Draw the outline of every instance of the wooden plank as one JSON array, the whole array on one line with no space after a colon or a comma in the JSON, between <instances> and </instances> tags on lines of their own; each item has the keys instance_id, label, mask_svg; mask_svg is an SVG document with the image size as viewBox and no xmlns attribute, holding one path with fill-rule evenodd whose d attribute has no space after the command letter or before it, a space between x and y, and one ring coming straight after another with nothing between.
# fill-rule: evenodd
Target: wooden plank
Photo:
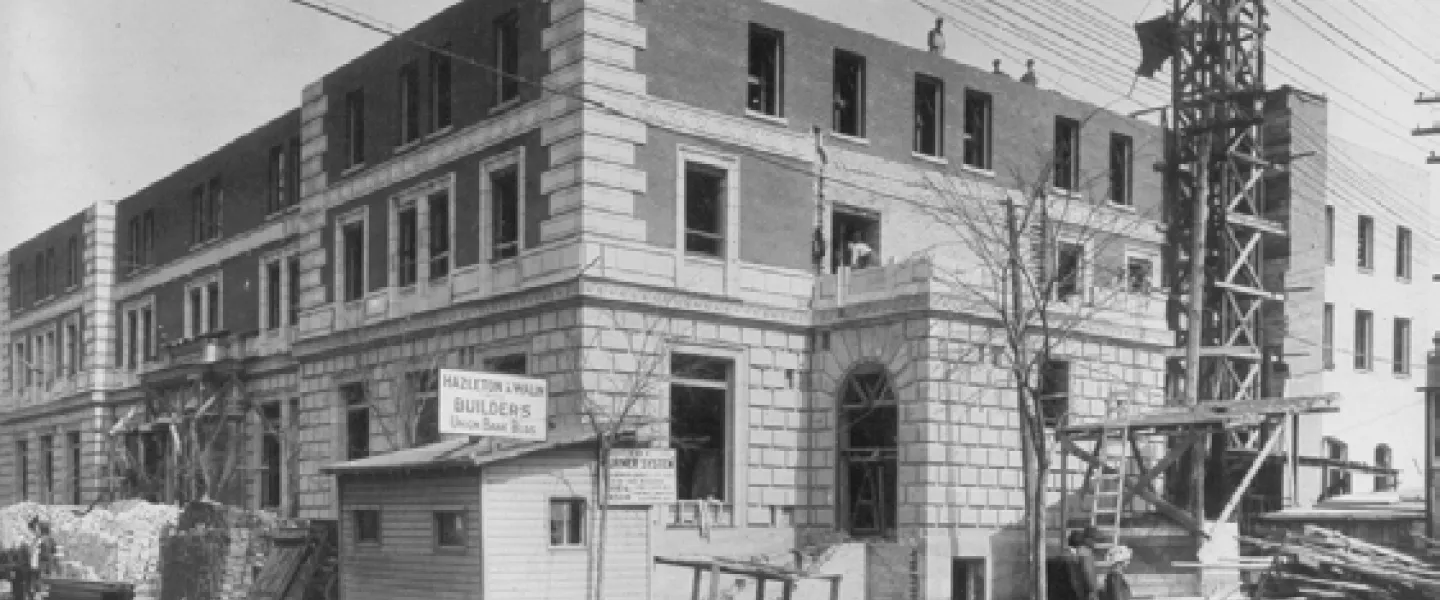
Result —
<instances>
[{"instance_id":1,"label":"wooden plank","mask_svg":"<svg viewBox=\"0 0 1440 600\"><path fill-rule=\"evenodd\" d=\"M1130 479L1122 482L1124 487L1156 507L1159 512L1194 533L1208 537L1201 526L1192 515L1161 498L1148 487L1137 487ZM1060 437L1062 445L1079 458L1095 466L1096 469L1105 470L1099 459L1082 449L1067 437Z\"/></svg>"}]
</instances>

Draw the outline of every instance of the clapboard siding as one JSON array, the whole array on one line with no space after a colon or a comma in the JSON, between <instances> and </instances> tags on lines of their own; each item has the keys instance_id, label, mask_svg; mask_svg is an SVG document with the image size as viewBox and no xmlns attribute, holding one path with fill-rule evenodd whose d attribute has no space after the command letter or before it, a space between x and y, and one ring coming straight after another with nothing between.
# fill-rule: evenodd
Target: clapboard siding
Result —
<instances>
[{"instance_id":1,"label":"clapboard siding","mask_svg":"<svg viewBox=\"0 0 1440 600\"><path fill-rule=\"evenodd\" d=\"M483 560L487 600L570 600L587 597L586 583L590 548L552 548L549 544L548 500L553 497L586 497L592 536L595 520L592 471L595 462L592 451L553 451L486 467L482 492L482 527L487 533ZM648 512L644 509L621 509L611 511L606 542L606 600L640 600L648 597L649 579Z\"/></svg>"},{"instance_id":2,"label":"clapboard siding","mask_svg":"<svg viewBox=\"0 0 1440 600\"><path fill-rule=\"evenodd\" d=\"M374 477L346 476L341 481L342 594L348 600L392 600L396 598L433 598L439 600L476 600L481 598L481 533L479 507L479 475L473 472L461 474L421 475ZM433 543L433 511L457 509L465 510L468 539L463 553L453 550L436 550ZM381 541L379 545L356 545L352 510L356 507L377 507L381 512Z\"/></svg>"}]
</instances>

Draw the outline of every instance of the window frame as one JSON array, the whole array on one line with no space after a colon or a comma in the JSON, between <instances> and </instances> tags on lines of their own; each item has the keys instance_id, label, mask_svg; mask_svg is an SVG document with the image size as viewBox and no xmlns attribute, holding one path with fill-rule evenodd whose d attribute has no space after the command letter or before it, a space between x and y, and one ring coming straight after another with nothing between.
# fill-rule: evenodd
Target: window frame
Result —
<instances>
[{"instance_id":1,"label":"window frame","mask_svg":"<svg viewBox=\"0 0 1440 600\"><path fill-rule=\"evenodd\" d=\"M480 163L480 240L484 263L493 265L510 261L518 261L526 252L528 240L527 235L528 174L526 149L522 146L489 158ZM516 214L517 226L514 255L499 257L496 252L495 211L495 178L512 170L514 171L516 194ZM454 208L452 203L452 233Z\"/></svg>"},{"instance_id":2,"label":"window frame","mask_svg":"<svg viewBox=\"0 0 1440 600\"><path fill-rule=\"evenodd\" d=\"M1363 272L1372 272L1375 265L1375 222L1373 216L1367 215L1359 215L1357 222L1357 268Z\"/></svg>"},{"instance_id":3,"label":"window frame","mask_svg":"<svg viewBox=\"0 0 1440 600\"><path fill-rule=\"evenodd\" d=\"M73 234L69 237L68 244L69 251L68 272L68 287L74 288L79 286L83 278L83 251L81 247L79 235Z\"/></svg>"},{"instance_id":4,"label":"window frame","mask_svg":"<svg viewBox=\"0 0 1440 600\"><path fill-rule=\"evenodd\" d=\"M1327 371L1336 369L1335 357L1335 303L1325 302L1322 311L1322 368Z\"/></svg>"},{"instance_id":5,"label":"window frame","mask_svg":"<svg viewBox=\"0 0 1440 600\"><path fill-rule=\"evenodd\" d=\"M40 457L41 502L47 504L52 503L55 495L55 482L56 468L54 435L49 433L38 435L38 441Z\"/></svg>"},{"instance_id":6,"label":"window frame","mask_svg":"<svg viewBox=\"0 0 1440 600\"><path fill-rule=\"evenodd\" d=\"M80 326L80 318L78 314L72 314L62 319L59 327L63 358L61 368L65 377L75 377L80 371L81 357L84 352L83 331Z\"/></svg>"},{"instance_id":7,"label":"window frame","mask_svg":"<svg viewBox=\"0 0 1440 600\"><path fill-rule=\"evenodd\" d=\"M1324 208L1325 230L1325 239L1326 265L1334 265L1336 261L1336 206L1327 204Z\"/></svg>"},{"instance_id":8,"label":"window frame","mask_svg":"<svg viewBox=\"0 0 1440 600\"><path fill-rule=\"evenodd\" d=\"M216 271L193 279L185 284L185 339L192 339L224 331L224 290L222 272ZM194 312L196 308L193 303L194 296L198 291L201 301L198 315ZM212 285L216 291L212 296Z\"/></svg>"},{"instance_id":9,"label":"window frame","mask_svg":"<svg viewBox=\"0 0 1440 600\"><path fill-rule=\"evenodd\" d=\"M388 213L390 225L388 233L387 280L389 287L410 288L441 278L433 273L434 258L434 237L432 212L435 197L444 195L447 210L445 225L444 239L448 248L446 256L447 274L453 272L454 224L454 206L456 175L452 172L427 180L398 192L390 197ZM402 246L400 237L399 218L402 212L413 209L415 219L413 279L407 283L400 268Z\"/></svg>"},{"instance_id":10,"label":"window frame","mask_svg":"<svg viewBox=\"0 0 1440 600\"><path fill-rule=\"evenodd\" d=\"M1411 346L1413 342L1413 324L1411 318L1395 317L1392 321L1392 374L1399 376L1408 376L1412 373L1411 360Z\"/></svg>"},{"instance_id":11,"label":"window frame","mask_svg":"<svg viewBox=\"0 0 1440 600\"><path fill-rule=\"evenodd\" d=\"M293 251L277 251L263 255L259 263L259 320L262 332L282 331L297 324L299 292L298 271L292 271L292 267L299 267L299 254ZM278 291L269 279L267 270L273 264L280 270ZM279 294L278 301L279 314L272 314L273 308L269 300L273 294Z\"/></svg>"},{"instance_id":12,"label":"window frame","mask_svg":"<svg viewBox=\"0 0 1440 600\"><path fill-rule=\"evenodd\" d=\"M992 169L993 115L994 103L992 94L979 90L967 88L964 92L963 119L963 127L962 166L988 172ZM983 116L982 131L972 131L972 110ZM980 164L972 161L972 152L978 156L973 157L979 160ZM980 139L975 139L978 132Z\"/></svg>"},{"instance_id":13,"label":"window frame","mask_svg":"<svg viewBox=\"0 0 1440 600\"><path fill-rule=\"evenodd\" d=\"M365 92L363 87L357 87L346 92L342 98L345 151L345 171L362 168L366 163L366 144L365 115L366 111Z\"/></svg>"},{"instance_id":14,"label":"window frame","mask_svg":"<svg viewBox=\"0 0 1440 600\"><path fill-rule=\"evenodd\" d=\"M349 520L354 531L350 538L351 543L357 546L365 546L378 547L384 545L384 517L382 508L378 506L351 506L348 510L351 514ZM361 521L364 516L374 516L374 536L362 537L363 527Z\"/></svg>"},{"instance_id":15,"label":"window frame","mask_svg":"<svg viewBox=\"0 0 1440 600\"><path fill-rule=\"evenodd\" d=\"M370 291L369 280L370 263L369 214L368 206L360 206L337 217L334 222L334 252L332 257L335 261L333 271L335 295L335 301L342 304L363 301ZM353 273L349 273L350 267L347 260L346 229L352 226L358 226L360 231L360 261L358 278ZM350 297L350 284L358 279L360 293L354 297Z\"/></svg>"},{"instance_id":16,"label":"window frame","mask_svg":"<svg viewBox=\"0 0 1440 600\"><path fill-rule=\"evenodd\" d=\"M285 402L277 398L259 402L257 417L261 422L256 433L255 470L258 479L256 483L255 506L260 509L281 509L284 504L288 461L286 460L288 441L284 438L285 410ZM277 460L273 472L266 459L266 446L272 439L277 448ZM276 415L274 432L269 427L267 412L273 409ZM269 502L272 493L275 500L274 504Z\"/></svg>"},{"instance_id":17,"label":"window frame","mask_svg":"<svg viewBox=\"0 0 1440 600\"><path fill-rule=\"evenodd\" d=\"M1413 275L1413 234L1411 229L1404 226L1397 226L1396 231L1396 279L1405 282L1411 282Z\"/></svg>"},{"instance_id":18,"label":"window frame","mask_svg":"<svg viewBox=\"0 0 1440 600\"><path fill-rule=\"evenodd\" d=\"M370 394L365 383L358 381L341 382L337 387L338 406L341 417L338 422L342 435L338 436L339 453L343 460L356 460L374 455L372 440L374 427ZM351 440L351 417L358 412L365 415L367 433L364 442L364 455L357 455L354 451L359 447ZM358 397L349 397L346 392L351 389L358 390Z\"/></svg>"},{"instance_id":19,"label":"window frame","mask_svg":"<svg viewBox=\"0 0 1440 600\"><path fill-rule=\"evenodd\" d=\"M912 137L912 152L918 155L935 159L942 159L946 156L945 147L945 106L946 102L945 81L941 78L923 73L916 73L914 79L914 129ZM921 117L922 86L932 86L929 92L930 100L934 105L931 122L927 128L929 135L933 136L933 151L926 152L923 148Z\"/></svg>"},{"instance_id":20,"label":"window frame","mask_svg":"<svg viewBox=\"0 0 1440 600\"><path fill-rule=\"evenodd\" d=\"M518 12L512 9L495 18L492 23L492 37L494 41L493 65L495 74L495 106L497 110L518 101L521 95L520 73L520 21Z\"/></svg>"},{"instance_id":21,"label":"window frame","mask_svg":"<svg viewBox=\"0 0 1440 600\"><path fill-rule=\"evenodd\" d=\"M428 123L431 135L452 129L454 123L453 110L454 85L453 78L453 60L446 52L452 51L448 43L439 46L439 51L431 51L428 57L428 68L429 78L428 87L430 92L428 101L430 108Z\"/></svg>"},{"instance_id":22,"label":"window frame","mask_svg":"<svg viewBox=\"0 0 1440 600\"><path fill-rule=\"evenodd\" d=\"M831 130L836 135L853 139L867 139L868 95L868 62L865 56L853 51L836 48L832 56L832 70L831 109L832 117ZM846 125L843 110L838 104L842 93L841 80L843 66L848 64L857 67L855 75L855 98L851 99L856 106L854 116L853 131L846 131L843 126Z\"/></svg>"},{"instance_id":23,"label":"window frame","mask_svg":"<svg viewBox=\"0 0 1440 600\"><path fill-rule=\"evenodd\" d=\"M1123 289L1128 293L1142 295L1151 295L1162 290L1160 265L1161 259L1158 253L1152 251L1133 249L1125 250L1124 259L1124 271L1121 278ZM1148 275L1148 289L1141 291L1134 290L1131 279L1131 267L1132 261L1146 261L1150 267L1150 271Z\"/></svg>"},{"instance_id":24,"label":"window frame","mask_svg":"<svg viewBox=\"0 0 1440 600\"><path fill-rule=\"evenodd\" d=\"M285 276L284 262L279 256L261 262L262 275L260 279L261 307L261 318L262 330L273 331L281 329L284 325L282 321L285 313L285 290L284 280Z\"/></svg>"},{"instance_id":25,"label":"window frame","mask_svg":"<svg viewBox=\"0 0 1440 600\"><path fill-rule=\"evenodd\" d=\"M738 258L741 232L740 227L740 216L741 202L739 197L741 184L740 163L738 157L711 151L697 147L681 145L677 149L676 172L675 251L680 260L693 259L724 262L735 262ZM723 213L721 217L720 251L718 256L687 250L687 205L689 164L694 164L707 168L720 170L724 175Z\"/></svg>"},{"instance_id":26,"label":"window frame","mask_svg":"<svg viewBox=\"0 0 1440 600\"><path fill-rule=\"evenodd\" d=\"M1069 117L1057 115L1054 120L1054 133L1052 187L1063 193L1079 193L1082 189L1081 170L1082 126L1080 121ZM1067 147L1072 150L1068 155L1062 155L1062 147Z\"/></svg>"},{"instance_id":27,"label":"window frame","mask_svg":"<svg viewBox=\"0 0 1440 600\"><path fill-rule=\"evenodd\" d=\"M784 118L785 50L785 35L783 31L752 22L749 25L747 43L747 78L745 107L748 113L774 118ZM757 73L757 51L756 44L759 39L769 39L772 45L767 50L773 65L773 73ZM755 106L757 98L759 107Z\"/></svg>"},{"instance_id":28,"label":"window frame","mask_svg":"<svg viewBox=\"0 0 1440 600\"><path fill-rule=\"evenodd\" d=\"M1374 311L1358 309L1355 312L1353 354L1355 371L1373 371L1374 361Z\"/></svg>"},{"instance_id":29,"label":"window frame","mask_svg":"<svg viewBox=\"0 0 1440 600\"><path fill-rule=\"evenodd\" d=\"M461 507L441 507L431 511L432 543L432 549L435 553L454 554L462 554L468 551L470 544L470 526L469 511ZM458 524L459 544L445 543L445 538L442 520L448 517L453 517Z\"/></svg>"},{"instance_id":30,"label":"window frame","mask_svg":"<svg viewBox=\"0 0 1440 600\"><path fill-rule=\"evenodd\" d=\"M288 142L272 145L268 156L269 166L267 178L267 214L276 214L294 203L289 200L291 175L290 170L292 161Z\"/></svg>"},{"instance_id":31,"label":"window frame","mask_svg":"<svg viewBox=\"0 0 1440 600\"><path fill-rule=\"evenodd\" d=\"M404 148L419 142L423 137L422 132L423 122L421 114L422 95L418 60L410 60L401 66L397 74L397 103L398 147Z\"/></svg>"},{"instance_id":32,"label":"window frame","mask_svg":"<svg viewBox=\"0 0 1440 600\"><path fill-rule=\"evenodd\" d=\"M120 325L120 350L116 356L120 368L125 370L138 369L140 365L156 357L158 348L155 335L157 326L154 316L155 298L152 294L127 301L122 305L119 313ZM142 331L141 314L148 308L152 316L148 331ZM130 327L129 316L133 312L135 316L134 328ZM131 347L133 337L135 348ZM135 356L130 356L133 351Z\"/></svg>"},{"instance_id":33,"label":"window frame","mask_svg":"<svg viewBox=\"0 0 1440 600\"><path fill-rule=\"evenodd\" d=\"M79 431L67 431L66 436L66 446L69 456L68 462L70 479L69 483L71 502L77 506L83 504L83 433Z\"/></svg>"},{"instance_id":34,"label":"window frame","mask_svg":"<svg viewBox=\"0 0 1440 600\"><path fill-rule=\"evenodd\" d=\"M550 550L581 549L587 548L589 544L589 502L582 496L549 496L544 507L546 511L544 521L550 530L547 534L547 546ZM572 542L562 541L556 544L553 528L555 524L554 513L556 505L562 505L571 509L578 507L578 513L581 520L576 530L579 540ZM573 510L566 510L567 518L561 522L567 525L572 522ZM565 528L568 533L571 528Z\"/></svg>"},{"instance_id":35,"label":"window frame","mask_svg":"<svg viewBox=\"0 0 1440 600\"><path fill-rule=\"evenodd\" d=\"M739 412L746 409L740 401L740 369L743 365L739 357L731 353L710 351L700 347L672 347L665 358L666 374L665 382L670 398L666 405L666 415L670 416L674 408L673 387L678 386L722 391L724 395L725 431L721 455L723 461L722 474L721 497L716 499L721 504L738 507L745 502L739 496L744 488L743 482L739 480L742 464L736 455L743 439L738 428L743 425ZM676 356L683 356L722 362L728 366L725 381L678 376L672 372ZM701 499L679 499L680 502L694 502ZM677 468L676 477L680 476Z\"/></svg>"},{"instance_id":36,"label":"window frame","mask_svg":"<svg viewBox=\"0 0 1440 600\"><path fill-rule=\"evenodd\" d=\"M1091 271L1093 267L1093 259L1092 252L1089 242L1065 237L1056 238L1050 261L1050 267L1054 269L1055 275L1049 282L1053 287L1052 301L1062 303L1078 302L1082 303L1088 301L1090 297ZM1079 262L1074 280L1075 291L1072 296L1063 296L1060 284L1060 264L1062 248L1067 246L1077 248L1079 252Z\"/></svg>"},{"instance_id":37,"label":"window frame","mask_svg":"<svg viewBox=\"0 0 1440 600\"><path fill-rule=\"evenodd\" d=\"M1134 173L1134 142L1131 136L1117 132L1112 132L1110 136L1109 169L1109 183L1108 190L1109 202L1114 206L1134 207L1133 187Z\"/></svg>"}]
</instances>

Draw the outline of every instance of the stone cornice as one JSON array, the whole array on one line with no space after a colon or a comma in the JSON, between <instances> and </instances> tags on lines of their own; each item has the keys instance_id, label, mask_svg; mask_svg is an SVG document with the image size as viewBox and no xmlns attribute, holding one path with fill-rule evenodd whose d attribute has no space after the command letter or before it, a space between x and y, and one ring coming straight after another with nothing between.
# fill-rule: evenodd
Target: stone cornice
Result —
<instances>
[{"instance_id":1,"label":"stone cornice","mask_svg":"<svg viewBox=\"0 0 1440 600\"><path fill-rule=\"evenodd\" d=\"M9 427L25 422L71 412L75 412L78 418L88 419L93 415L81 414L79 410L105 405L96 400L90 390L84 390L63 399L21 407L9 411L0 416L0 424Z\"/></svg>"},{"instance_id":2,"label":"stone cornice","mask_svg":"<svg viewBox=\"0 0 1440 600\"><path fill-rule=\"evenodd\" d=\"M514 108L494 118L477 123L402 154L398 154L383 162L332 182L324 191L306 197L302 202L305 212L325 210L418 176L499 143L539 128L541 124L552 116L552 103L538 99Z\"/></svg>"},{"instance_id":3,"label":"stone cornice","mask_svg":"<svg viewBox=\"0 0 1440 600\"><path fill-rule=\"evenodd\" d=\"M705 296L684 292L610 281L588 279L581 282L581 294L587 298L641 304L646 306L683 312L694 312L722 318L770 322L806 328L812 324L809 310L798 310Z\"/></svg>"},{"instance_id":4,"label":"stone cornice","mask_svg":"<svg viewBox=\"0 0 1440 600\"><path fill-rule=\"evenodd\" d=\"M115 299L123 301L140 292L168 282L191 278L196 273L219 265L226 259L254 251L268 244L284 240L287 235L287 224L294 216L272 221L229 238L224 239L197 252L189 254L148 271L132 279L115 283Z\"/></svg>"},{"instance_id":5,"label":"stone cornice","mask_svg":"<svg viewBox=\"0 0 1440 600\"><path fill-rule=\"evenodd\" d=\"M77 290L68 293L64 296L50 301L38 308L30 310L17 317L12 318L5 326L5 330L13 335L18 332L23 332L33 327L56 319L68 313L83 310L86 295Z\"/></svg>"}]
</instances>

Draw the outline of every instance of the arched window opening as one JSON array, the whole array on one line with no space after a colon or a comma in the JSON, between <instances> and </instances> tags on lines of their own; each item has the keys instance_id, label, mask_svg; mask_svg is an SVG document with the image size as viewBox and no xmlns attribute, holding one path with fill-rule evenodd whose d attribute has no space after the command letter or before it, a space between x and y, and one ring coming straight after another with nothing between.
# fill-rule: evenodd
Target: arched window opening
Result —
<instances>
[{"instance_id":1,"label":"arched window opening","mask_svg":"<svg viewBox=\"0 0 1440 600\"><path fill-rule=\"evenodd\" d=\"M839 510L841 528L852 535L862 537L890 537L894 534L898 518L898 448L899 412L895 393L888 375L880 365L871 364L856 368L844 381L838 395L840 402L840 421L838 430Z\"/></svg>"},{"instance_id":2,"label":"arched window opening","mask_svg":"<svg viewBox=\"0 0 1440 600\"><path fill-rule=\"evenodd\" d=\"M1389 469L1393 468L1393 453L1391 447L1387 444L1382 443L1375 446L1374 459L1374 466L1379 469ZM1395 476L1389 473L1379 473L1375 476L1374 485L1374 491L1379 492L1392 491L1395 487Z\"/></svg>"}]
</instances>

